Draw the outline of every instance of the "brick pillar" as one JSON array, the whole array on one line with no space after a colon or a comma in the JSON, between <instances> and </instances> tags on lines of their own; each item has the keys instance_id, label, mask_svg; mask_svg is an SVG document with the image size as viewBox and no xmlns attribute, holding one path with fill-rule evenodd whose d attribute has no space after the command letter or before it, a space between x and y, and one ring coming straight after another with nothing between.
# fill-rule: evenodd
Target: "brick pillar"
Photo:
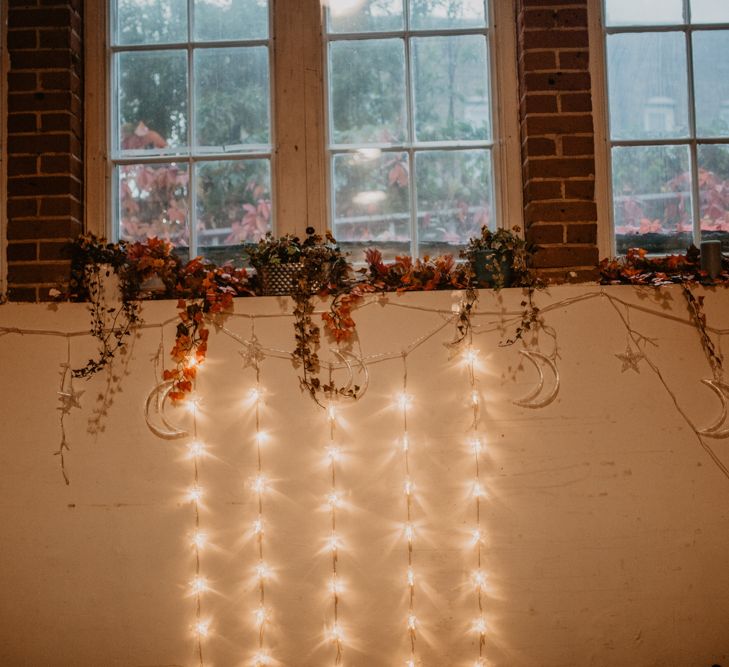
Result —
<instances>
[{"instance_id":1,"label":"brick pillar","mask_svg":"<svg viewBox=\"0 0 729 667\"><path fill-rule=\"evenodd\" d=\"M64 246L82 231L82 187L83 165L82 140L82 0L17 0L9 3L7 44L9 53L7 136L8 293L11 300L31 301L48 299L48 289L68 280L70 262L64 256Z\"/></svg>"},{"instance_id":2,"label":"brick pillar","mask_svg":"<svg viewBox=\"0 0 729 667\"><path fill-rule=\"evenodd\" d=\"M587 0L518 0L517 29L521 137L526 236L539 247L534 263L542 275L556 280L593 279L598 261L597 236L597 215L594 195L595 161L588 41Z\"/></svg>"}]
</instances>

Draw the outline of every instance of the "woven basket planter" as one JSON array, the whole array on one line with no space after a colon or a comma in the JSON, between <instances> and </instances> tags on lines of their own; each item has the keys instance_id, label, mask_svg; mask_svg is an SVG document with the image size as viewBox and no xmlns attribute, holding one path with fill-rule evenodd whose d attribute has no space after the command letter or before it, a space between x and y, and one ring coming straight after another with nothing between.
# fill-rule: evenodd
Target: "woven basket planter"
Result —
<instances>
[{"instance_id":1,"label":"woven basket planter","mask_svg":"<svg viewBox=\"0 0 729 667\"><path fill-rule=\"evenodd\" d=\"M273 264L261 267L258 271L261 279L261 288L263 296L281 296L290 295L294 291L299 274L304 268L303 263L287 263L285 264ZM322 280L311 284L309 291L313 294L319 291L323 284ZM328 265L324 265L326 276L329 272Z\"/></svg>"}]
</instances>

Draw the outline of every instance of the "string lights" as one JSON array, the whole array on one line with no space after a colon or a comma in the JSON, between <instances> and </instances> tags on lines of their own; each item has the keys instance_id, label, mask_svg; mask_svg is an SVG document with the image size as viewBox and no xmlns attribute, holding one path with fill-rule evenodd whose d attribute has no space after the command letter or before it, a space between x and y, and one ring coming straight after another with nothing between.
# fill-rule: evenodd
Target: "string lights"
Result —
<instances>
[{"instance_id":1,"label":"string lights","mask_svg":"<svg viewBox=\"0 0 729 667\"><path fill-rule=\"evenodd\" d=\"M326 541L326 549L331 555L331 564L332 568L329 586L332 604L332 623L327 632L327 638L333 645L335 649L335 665L342 664L344 641L344 634L339 621L339 605L342 588L338 567L339 563L339 551L342 546L341 539L337 532L337 510L342 504L342 499L337 487L337 465L341 459L341 451L336 442L337 406L333 403L329 403L326 411L328 426L328 443L326 449L326 456L330 473L331 485L326 498L330 519L330 533Z\"/></svg>"},{"instance_id":2,"label":"string lights","mask_svg":"<svg viewBox=\"0 0 729 667\"><path fill-rule=\"evenodd\" d=\"M252 525L252 531L255 541L257 561L254 571L257 593L257 604L253 614L255 627L257 628L257 649L252 658L251 664L255 667L263 667L273 663L266 645L266 626L270 619L270 614L266 604L266 585L272 574L271 568L266 563L264 557L264 536L265 532L264 515L264 496L268 487L268 481L264 473L262 452L263 446L268 439L268 435L261 427L261 409L264 402L264 392L261 386L260 367L261 355L254 353L244 356L244 363L253 367L255 374L255 385L250 391L248 397L254 408L255 424L253 439L256 456L256 473L251 483L251 488L256 497L257 513ZM258 343L253 330L251 339L253 347Z\"/></svg>"},{"instance_id":3,"label":"string lights","mask_svg":"<svg viewBox=\"0 0 729 667\"><path fill-rule=\"evenodd\" d=\"M193 625L193 633L196 643L196 650L200 667L204 667L203 646L203 640L210 635L211 627L211 620L202 616L202 596L210 590L207 581L201 574L201 553L207 543L207 535L201 531L200 514L200 507L204 492L199 482L199 461L206 453L206 449L203 443L198 439L197 428L197 416L198 406L197 401L194 396L189 399L188 407L192 416L192 439L188 445L188 457L193 463L193 483L187 492L187 500L192 504L194 516L194 529L190 542L192 546L194 559L194 576L190 583L190 592L195 602L195 621Z\"/></svg>"},{"instance_id":4,"label":"string lights","mask_svg":"<svg viewBox=\"0 0 729 667\"><path fill-rule=\"evenodd\" d=\"M469 447L473 454L474 468L474 476L472 496L475 507L475 524L471 532L470 544L474 551L476 567L471 576L471 581L475 592L477 605L477 615L473 620L471 628L478 636L478 657L473 667L484 667L485 663L484 655L487 627L484 616L483 597L486 586L486 575L482 568L482 557L483 535L481 524L481 503L486 494L480 478L481 469L480 458L483 447L481 436L479 431L481 399L476 372L476 367L478 360L478 350L473 349L471 340L463 353L463 359L467 369L470 390L469 401L472 414L469 441Z\"/></svg>"},{"instance_id":5,"label":"string lights","mask_svg":"<svg viewBox=\"0 0 729 667\"><path fill-rule=\"evenodd\" d=\"M408 607L406 621L406 626L410 649L410 654L406 662L406 667L416 667L417 662L416 643L418 626L419 622L415 614L415 598L416 578L413 563L413 546L415 535L415 530L412 519L412 513L414 486L410 471L410 456L411 442L408 430L408 411L412 403L412 397L407 393L408 383L407 360L407 352L402 352L403 368L403 384L401 393L396 396L396 404L402 415L402 435L400 441L405 474L403 486L406 509L406 521L403 527L403 534L407 544L407 560L406 581L408 592Z\"/></svg>"}]
</instances>

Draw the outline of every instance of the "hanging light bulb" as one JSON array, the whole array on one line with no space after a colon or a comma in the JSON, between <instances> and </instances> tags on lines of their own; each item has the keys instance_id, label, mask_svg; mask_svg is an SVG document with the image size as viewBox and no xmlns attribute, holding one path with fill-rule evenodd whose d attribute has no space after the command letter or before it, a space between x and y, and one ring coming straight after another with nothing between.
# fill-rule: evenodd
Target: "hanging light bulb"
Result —
<instances>
[{"instance_id":1,"label":"hanging light bulb","mask_svg":"<svg viewBox=\"0 0 729 667\"><path fill-rule=\"evenodd\" d=\"M476 570L473 574L472 577L475 587L480 590L484 590L486 583L486 576L484 572L480 570Z\"/></svg>"},{"instance_id":2,"label":"hanging light bulb","mask_svg":"<svg viewBox=\"0 0 729 667\"><path fill-rule=\"evenodd\" d=\"M193 533L191 540L192 543L197 549L201 549L205 547L207 543L207 536L204 532L197 531Z\"/></svg>"},{"instance_id":3,"label":"hanging light bulb","mask_svg":"<svg viewBox=\"0 0 729 667\"><path fill-rule=\"evenodd\" d=\"M206 450L205 446L202 442L198 441L193 441L189 444L188 448L189 458L200 458L206 454Z\"/></svg>"},{"instance_id":4,"label":"hanging light bulb","mask_svg":"<svg viewBox=\"0 0 729 667\"><path fill-rule=\"evenodd\" d=\"M253 479L252 486L253 490L258 494L263 494L266 490L266 480L265 476L259 474Z\"/></svg>"},{"instance_id":5,"label":"hanging light bulb","mask_svg":"<svg viewBox=\"0 0 729 667\"><path fill-rule=\"evenodd\" d=\"M194 626L195 632L199 637L207 637L210 632L210 621L204 620L198 620Z\"/></svg>"},{"instance_id":6,"label":"hanging light bulb","mask_svg":"<svg viewBox=\"0 0 729 667\"><path fill-rule=\"evenodd\" d=\"M187 497L190 502L199 502L203 495L203 489L197 485L190 488L187 493Z\"/></svg>"}]
</instances>

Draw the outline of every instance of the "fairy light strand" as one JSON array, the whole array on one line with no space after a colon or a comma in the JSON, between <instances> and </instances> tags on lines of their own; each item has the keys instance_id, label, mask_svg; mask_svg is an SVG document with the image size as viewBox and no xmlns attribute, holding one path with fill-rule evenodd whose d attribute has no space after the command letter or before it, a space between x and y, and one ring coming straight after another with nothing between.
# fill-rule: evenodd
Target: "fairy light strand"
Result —
<instances>
[{"instance_id":1,"label":"fairy light strand","mask_svg":"<svg viewBox=\"0 0 729 667\"><path fill-rule=\"evenodd\" d=\"M194 634L196 641L196 650L200 667L204 667L203 644L204 638L208 636L210 631L210 621L202 617L202 596L208 589L206 580L201 576L201 552L206 543L205 535L201 532L200 507L203 491L199 483L199 460L205 453L204 445L198 440L197 423L197 402L194 392L190 405L192 416L192 439L189 445L188 452L193 464L193 485L188 492L188 499L192 503L194 518L194 532L191 540L194 558L194 577L191 583L191 588L195 603L195 617Z\"/></svg>"},{"instance_id":2,"label":"fairy light strand","mask_svg":"<svg viewBox=\"0 0 729 667\"><path fill-rule=\"evenodd\" d=\"M469 338L469 344L463 352L468 374L471 412L470 443L472 449L474 465L474 475L473 498L475 506L475 525L472 531L472 542L475 553L476 569L472 574L472 581L476 596L478 615L473 621L472 628L479 638L478 651L478 657L473 667L481 667L484 663L484 651L486 640L486 626L484 615L483 595L486 582L486 576L482 568L482 552L483 538L481 524L481 501L485 494L481 481L481 472L480 457L482 449L482 442L479 430L481 411L479 386L475 368L479 352L472 347L472 334Z\"/></svg>"},{"instance_id":3,"label":"fairy light strand","mask_svg":"<svg viewBox=\"0 0 729 667\"><path fill-rule=\"evenodd\" d=\"M402 391L397 398L397 403L402 415L402 436L401 441L405 478L403 485L406 510L406 521L403 532L407 543L407 564L406 579L408 591L408 608L406 620L407 635L410 647L410 656L406 663L406 667L414 667L417 663L416 643L418 624L418 620L415 614L415 595L416 581L414 569L414 554L413 545L415 533L412 521L413 509L413 495L414 485L411 477L410 464L410 456L411 442L408 429L408 409L412 398L407 394L408 384L407 352L403 350L402 354L403 370L403 380Z\"/></svg>"},{"instance_id":4,"label":"fairy light strand","mask_svg":"<svg viewBox=\"0 0 729 667\"><path fill-rule=\"evenodd\" d=\"M331 564L332 568L330 586L332 605L332 625L329 631L329 638L336 650L334 665L341 665L343 656L343 633L339 621L339 609L341 586L339 579L339 551L341 544L337 531L337 508L341 505L340 496L337 485L337 464L340 459L340 450L336 443L336 433L337 409L335 403L329 403L326 412L329 436L326 453L329 464L330 478L330 490L327 496L327 503L329 508L331 532L327 542L328 548L331 554Z\"/></svg>"}]
</instances>

